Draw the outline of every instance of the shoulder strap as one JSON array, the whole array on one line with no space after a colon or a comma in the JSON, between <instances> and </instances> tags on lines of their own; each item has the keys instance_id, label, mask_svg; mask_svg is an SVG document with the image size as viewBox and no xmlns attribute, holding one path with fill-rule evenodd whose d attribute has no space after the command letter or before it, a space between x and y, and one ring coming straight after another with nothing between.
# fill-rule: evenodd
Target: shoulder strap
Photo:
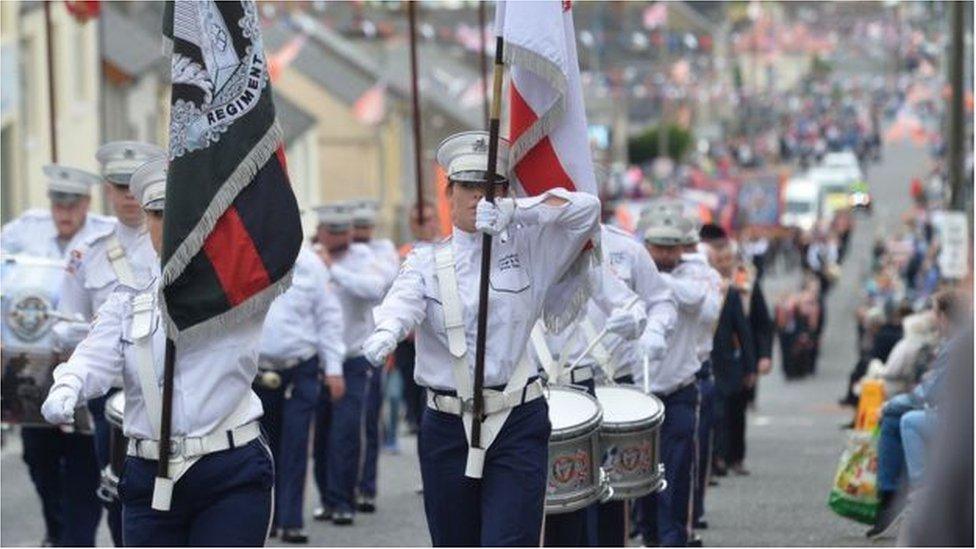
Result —
<instances>
[{"instance_id":1,"label":"shoulder strap","mask_svg":"<svg viewBox=\"0 0 976 549\"><path fill-rule=\"evenodd\" d=\"M557 365L546 342L544 322L540 319L534 325L530 335L530 341L534 351L542 367L551 381L556 382L560 373L555 371Z\"/></svg>"},{"instance_id":2,"label":"shoulder strap","mask_svg":"<svg viewBox=\"0 0 976 549\"><path fill-rule=\"evenodd\" d=\"M153 432L153 436L158 439L160 434L161 402L161 396L155 373L152 334L152 326L154 318L155 300L153 292L147 292L134 295L132 302L133 314L130 335L134 342L134 349L136 356L138 378L146 409Z\"/></svg>"},{"instance_id":3,"label":"shoulder strap","mask_svg":"<svg viewBox=\"0 0 976 549\"><path fill-rule=\"evenodd\" d=\"M448 341L448 346L454 362L454 374L456 389L459 396L463 398L469 398L474 394L469 377L466 357L467 347L465 330L455 266L453 250L450 241L438 246L435 252L436 270L442 305L444 311L445 329Z\"/></svg>"},{"instance_id":4,"label":"shoulder strap","mask_svg":"<svg viewBox=\"0 0 976 549\"><path fill-rule=\"evenodd\" d=\"M108 237L107 246L107 257L117 278L121 284L132 287L136 285L134 276L124 249L121 245L116 235L113 233Z\"/></svg>"}]
</instances>

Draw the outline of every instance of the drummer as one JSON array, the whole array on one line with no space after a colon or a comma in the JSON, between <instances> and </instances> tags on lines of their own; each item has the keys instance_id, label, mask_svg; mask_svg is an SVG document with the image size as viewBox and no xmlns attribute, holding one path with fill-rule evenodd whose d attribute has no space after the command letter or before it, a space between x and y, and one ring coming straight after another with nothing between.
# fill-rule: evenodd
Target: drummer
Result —
<instances>
[{"instance_id":1,"label":"drummer","mask_svg":"<svg viewBox=\"0 0 976 549\"><path fill-rule=\"evenodd\" d=\"M589 263L588 270L578 281L564 280L551 289L543 310L543 318L552 313L548 323L539 320L533 330L531 341L535 356L550 384L572 385L580 388L595 396L595 371L604 376L613 376L608 347L602 343L612 336L614 341L635 340L644 330L646 323L646 309L639 296L613 275L605 264L584 256L581 260ZM598 510L595 504L578 511L551 515L546 517L544 540L544 546L595 546L597 542L597 524ZM576 313L574 317L562 318L550 310L551 306L563 305L570 304L563 316ZM571 304L577 301L575 291L589 298L575 311ZM546 323L551 327L551 331L546 329Z\"/></svg>"},{"instance_id":2,"label":"drummer","mask_svg":"<svg viewBox=\"0 0 976 549\"><path fill-rule=\"evenodd\" d=\"M706 286L696 281L690 284L685 282L693 279L678 267L681 261L682 247L694 225L690 220L682 216L676 208L660 208L650 216L645 234L645 243L655 263L674 293L678 308L677 321L668 346L668 352L659 360L652 362L648 387L664 403L666 411L661 430L661 458L664 465L667 488L661 492L647 496L641 500L642 514L640 528L646 544L655 543L664 546L688 546L690 531L689 504L692 490L696 427L699 396L696 375L701 365L698 354L699 324L701 311L708 293Z\"/></svg>"},{"instance_id":3,"label":"drummer","mask_svg":"<svg viewBox=\"0 0 976 549\"><path fill-rule=\"evenodd\" d=\"M175 371L172 425L175 455L170 465L176 479L170 510L164 513L151 508L159 449L159 373L163 368L165 336L158 304L158 278L139 288L120 285L99 310L89 335L79 343L71 357L54 371L55 382L41 410L51 424L70 423L75 405L107 393L119 375L125 380L124 434L129 438L128 454L118 488L123 507L123 529L125 546L261 546L265 542L271 520L274 467L270 452L260 432L261 402L249 387L257 372L257 351L264 315L254 315L227 329L225 336L201 342L179 342ZM161 249L167 158L160 158L143 165L131 175L132 192L147 214L147 225L154 251ZM145 348L153 362L140 363Z\"/></svg>"},{"instance_id":4,"label":"drummer","mask_svg":"<svg viewBox=\"0 0 976 549\"><path fill-rule=\"evenodd\" d=\"M437 148L437 161L447 172L453 235L437 245L413 249L382 304L374 310L377 328L364 344L365 355L378 365L412 329L416 329L417 356L415 377L419 385L428 387L428 403L418 439L426 516L434 546L535 546L540 541L547 476L548 440L551 428L542 388L526 351L531 328L539 317L547 288L560 279L598 229L599 201L595 196L556 188L534 198L508 199L508 143L500 139L498 154L498 179L495 204L482 199L487 178L488 133L476 131L452 135ZM481 448L469 448L470 407L457 397L471 398L476 340L482 242L483 233L493 236L486 342L484 387L505 393L488 393Z\"/></svg>"},{"instance_id":5,"label":"drummer","mask_svg":"<svg viewBox=\"0 0 976 549\"><path fill-rule=\"evenodd\" d=\"M159 263L146 230L142 210L129 189L130 176L137 168L151 159L165 156L166 152L154 144L129 141L118 141L105 144L95 152L100 163L107 196L117 217L113 230L92 237L71 250L69 262L62 282L59 312L85 322L58 322L53 329L62 351L67 354L87 333L89 324L95 313L119 284L141 287L158 275ZM105 403L114 390L102 397L88 401L88 407L94 419L96 452L101 470L108 466L110 428L104 413ZM108 524L115 546L122 546L121 507L117 501L106 502ZM120 378L115 387L122 387Z\"/></svg>"},{"instance_id":6,"label":"drummer","mask_svg":"<svg viewBox=\"0 0 976 549\"><path fill-rule=\"evenodd\" d=\"M99 475L93 440L90 434L68 433L56 428L21 426L23 457L41 501L46 533L41 545L94 545L95 534L101 513L101 505L95 496ZM44 168L50 205L48 210L29 210L0 229L0 244L3 254L17 254L61 260L65 259L69 251L87 239L111 231L114 222L111 218L89 213L91 188L99 183L98 175L65 166L49 165ZM59 288L48 288L55 296Z\"/></svg>"}]
</instances>

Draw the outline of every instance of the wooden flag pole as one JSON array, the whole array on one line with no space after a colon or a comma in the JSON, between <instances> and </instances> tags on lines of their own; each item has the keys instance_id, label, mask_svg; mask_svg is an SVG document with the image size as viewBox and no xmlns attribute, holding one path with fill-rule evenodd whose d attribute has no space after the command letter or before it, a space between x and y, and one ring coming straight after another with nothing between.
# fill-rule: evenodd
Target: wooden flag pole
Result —
<instances>
[{"instance_id":1,"label":"wooden flag pole","mask_svg":"<svg viewBox=\"0 0 976 549\"><path fill-rule=\"evenodd\" d=\"M167 337L165 347L163 385L161 408L160 429L158 447L158 460L157 476L152 494L151 508L161 511L169 511L172 497L173 482L170 478L169 464L171 453L171 433L172 407L174 384L176 347L173 340Z\"/></svg>"},{"instance_id":2,"label":"wooden flag pole","mask_svg":"<svg viewBox=\"0 0 976 549\"><path fill-rule=\"evenodd\" d=\"M411 1L407 3L408 11L410 56L412 103L414 151L414 156L416 183L416 197L418 213L418 222L422 228L424 225L424 212L423 175L421 155L422 146L421 135L421 112L419 98L416 34L416 8L417 2Z\"/></svg>"},{"instance_id":3,"label":"wooden flag pole","mask_svg":"<svg viewBox=\"0 0 976 549\"><path fill-rule=\"evenodd\" d=\"M52 0L45 0L43 4L46 35L45 34L47 64L49 111L50 118L49 122L51 162L58 163L57 131L57 109L54 61L53 27L52 23L51 4Z\"/></svg>"},{"instance_id":4,"label":"wooden flag pole","mask_svg":"<svg viewBox=\"0 0 976 549\"><path fill-rule=\"evenodd\" d=\"M491 260L492 236L486 233L483 237L481 264L481 273L473 392L473 415L471 433L471 448L481 448L481 430L484 408L484 364L485 360L489 281ZM487 174L485 186L485 200L494 203L495 182L497 178L497 161L500 125L501 92L503 75L503 38L499 35L496 39L496 47L493 80L493 90L489 126L489 140Z\"/></svg>"}]
</instances>

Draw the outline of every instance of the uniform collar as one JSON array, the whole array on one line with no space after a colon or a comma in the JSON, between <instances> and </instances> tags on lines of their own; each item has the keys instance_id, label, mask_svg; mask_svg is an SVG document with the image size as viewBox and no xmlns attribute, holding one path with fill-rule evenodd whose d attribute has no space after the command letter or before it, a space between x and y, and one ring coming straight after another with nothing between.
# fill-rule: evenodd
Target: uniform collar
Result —
<instances>
[{"instance_id":1,"label":"uniform collar","mask_svg":"<svg viewBox=\"0 0 976 549\"><path fill-rule=\"evenodd\" d=\"M472 232L467 232L455 226L452 229L452 235L454 243L461 248L467 248L480 247L483 240L482 233L478 231Z\"/></svg>"},{"instance_id":2,"label":"uniform collar","mask_svg":"<svg viewBox=\"0 0 976 549\"><path fill-rule=\"evenodd\" d=\"M146 231L145 225L141 224L136 227L131 227L118 220L117 227L117 233L120 238L126 240L134 239Z\"/></svg>"}]
</instances>

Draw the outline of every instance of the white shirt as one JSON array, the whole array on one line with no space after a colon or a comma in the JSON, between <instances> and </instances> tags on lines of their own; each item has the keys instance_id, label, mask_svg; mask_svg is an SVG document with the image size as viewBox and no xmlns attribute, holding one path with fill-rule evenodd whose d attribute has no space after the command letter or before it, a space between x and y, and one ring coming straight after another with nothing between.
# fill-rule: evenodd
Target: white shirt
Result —
<instances>
[{"instance_id":1,"label":"white shirt","mask_svg":"<svg viewBox=\"0 0 976 549\"><path fill-rule=\"evenodd\" d=\"M599 201L592 195L555 189L537 197L517 199L518 223L512 223L504 234L493 239L486 339L485 386L497 386L506 384L526 351L531 329L541 313L547 289L564 273L598 229ZM373 310L378 328L389 331L400 340L411 330L416 329L416 356L415 379L419 385L442 390L454 390L453 360L449 352L434 253L437 246L450 245L453 251L467 345L466 357L472 377L474 368L482 243L482 233L468 233L456 228L449 240L434 246L416 247L408 257L382 304ZM549 196L558 196L569 202L560 206L552 206L541 203Z\"/></svg>"},{"instance_id":2,"label":"white shirt","mask_svg":"<svg viewBox=\"0 0 976 549\"><path fill-rule=\"evenodd\" d=\"M599 334L613 310L619 308L627 308L634 311L643 319L645 306L636 294L611 272L605 262L591 268L590 276L591 294L583 311L595 331ZM596 365L597 361L593 353L580 357L591 342L578 320L557 333L546 333L546 343L553 357L561 362L564 369L578 360L578 366ZM619 352L619 346L625 343L631 346L635 342L625 340L608 333L601 340L602 348L612 353L610 364L606 365L612 369L616 363L613 359ZM615 371L608 371L607 374L612 376Z\"/></svg>"},{"instance_id":3,"label":"white shirt","mask_svg":"<svg viewBox=\"0 0 976 549\"><path fill-rule=\"evenodd\" d=\"M367 244L374 253L379 264L388 275L391 282L398 272L400 265L400 256L396 247L392 241L388 239L372 239Z\"/></svg>"},{"instance_id":4,"label":"white shirt","mask_svg":"<svg viewBox=\"0 0 976 549\"><path fill-rule=\"evenodd\" d=\"M125 258L133 275L136 287L145 287L160 275L160 259L153 248L146 226L131 227L116 221L113 231L87 239L83 244L71 250L67 267L61 286L61 297L58 307L59 312L89 321L120 283L108 255L111 234L116 237L125 254ZM70 350L86 335L87 325L62 321L54 325L54 333L63 350Z\"/></svg>"},{"instance_id":5,"label":"white shirt","mask_svg":"<svg viewBox=\"0 0 976 549\"><path fill-rule=\"evenodd\" d=\"M4 225L0 231L0 249L5 254L20 254L51 259L63 259L70 250L79 246L85 241L98 235L108 233L116 223L114 218L88 213L84 223L73 237L67 241L60 240L50 210L33 209L26 212L16 219Z\"/></svg>"},{"instance_id":6,"label":"white shirt","mask_svg":"<svg viewBox=\"0 0 976 549\"><path fill-rule=\"evenodd\" d=\"M341 257L337 258L329 270L337 291L344 321L344 340L347 357L362 356L362 343L374 328L372 309L381 301L395 274L384 269L369 246L359 243L353 243Z\"/></svg>"},{"instance_id":7,"label":"white shirt","mask_svg":"<svg viewBox=\"0 0 976 549\"><path fill-rule=\"evenodd\" d=\"M713 345L715 328L720 315L724 294L721 289L721 276L715 269L711 267L704 255L699 253L682 255L682 261L675 270L683 280L674 280L675 294L681 306L688 306L696 300L700 288L705 288L706 292L699 311L697 353L699 362L703 362L709 358Z\"/></svg>"},{"instance_id":8,"label":"white shirt","mask_svg":"<svg viewBox=\"0 0 976 549\"><path fill-rule=\"evenodd\" d=\"M671 288L678 306L677 321L668 343L668 349L662 360L652 362L650 366L650 381L649 386L652 392L666 395L693 381L701 365L698 351L700 336L700 315L710 288L698 278L694 269L677 268L671 273L660 274Z\"/></svg>"},{"instance_id":9,"label":"white shirt","mask_svg":"<svg viewBox=\"0 0 976 549\"><path fill-rule=\"evenodd\" d=\"M607 225L602 225L602 243L604 260L614 275L640 296L646 306L647 324L645 331L653 331L666 338L671 334L677 319L676 303L670 287L663 279L647 250L630 234L619 228ZM618 374L624 374L628 366L635 380L643 379L642 355L639 340L624 341L613 351L612 355ZM609 336L607 345L614 345L615 336Z\"/></svg>"},{"instance_id":10,"label":"white shirt","mask_svg":"<svg viewBox=\"0 0 976 549\"><path fill-rule=\"evenodd\" d=\"M303 246L297 258L291 287L271 304L264 324L260 349L262 356L284 360L307 358L316 354L323 371L328 375L342 375L342 366L345 356L342 310L335 288L331 284L329 274L322 262L309 248Z\"/></svg>"},{"instance_id":11,"label":"white shirt","mask_svg":"<svg viewBox=\"0 0 976 549\"><path fill-rule=\"evenodd\" d=\"M177 347L175 369L172 416L172 432L175 437L186 436L195 437L209 434L236 409L242 399L248 399L248 407L239 425L258 419L262 414L261 401L250 388L258 370L258 347L264 315L255 315L229 327L219 337ZM159 295L155 280L150 286L138 291L121 285L112 293L98 312L88 336L78 344L68 361L58 366L54 372L55 382L67 384L79 391L81 401L103 396L113 385L113 381L122 374L126 401L123 431L127 436L143 439L155 439L145 406L139 382L134 346L129 336L132 314L131 299L138 293L150 292ZM154 312L152 342L156 379L161 389L165 348L165 332L157 304Z\"/></svg>"}]
</instances>

